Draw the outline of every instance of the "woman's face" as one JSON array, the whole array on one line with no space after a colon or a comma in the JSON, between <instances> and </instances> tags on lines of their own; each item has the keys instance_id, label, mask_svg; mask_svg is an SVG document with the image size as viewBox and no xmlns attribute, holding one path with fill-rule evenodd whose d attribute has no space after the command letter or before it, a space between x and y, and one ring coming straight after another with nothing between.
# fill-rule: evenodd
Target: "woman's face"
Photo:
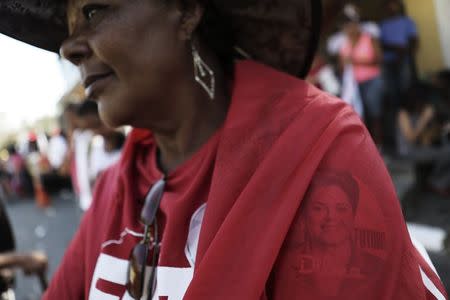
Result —
<instances>
[{"instance_id":1,"label":"woman's face","mask_svg":"<svg viewBox=\"0 0 450 300\"><path fill-rule=\"evenodd\" d=\"M306 208L306 220L309 233L314 241L324 245L332 246L337 245L349 240L354 229L354 217L352 207L347 198L348 197L338 186L325 186L323 187L315 187L310 194Z\"/></svg>"},{"instance_id":2,"label":"woman's face","mask_svg":"<svg viewBox=\"0 0 450 300\"><path fill-rule=\"evenodd\" d=\"M187 59L186 40L181 38L180 29L180 12L169 4L163 5L161 0L68 0L67 12L69 31L69 37L63 44L61 50L63 56L78 66L89 98L99 102L99 110L102 120L111 127L124 125L145 126L149 120L159 119L164 120L169 116L174 105L169 102L174 85L183 73Z\"/></svg>"}]
</instances>

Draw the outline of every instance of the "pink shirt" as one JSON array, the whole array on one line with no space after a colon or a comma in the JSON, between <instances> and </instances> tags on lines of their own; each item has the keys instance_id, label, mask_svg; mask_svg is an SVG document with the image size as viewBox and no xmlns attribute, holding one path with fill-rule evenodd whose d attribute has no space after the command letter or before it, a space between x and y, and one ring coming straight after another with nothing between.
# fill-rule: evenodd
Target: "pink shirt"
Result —
<instances>
[{"instance_id":1,"label":"pink shirt","mask_svg":"<svg viewBox=\"0 0 450 300\"><path fill-rule=\"evenodd\" d=\"M376 52L372 42L372 38L368 33L363 33L357 43L353 47L349 39L347 39L340 51L340 56L345 57L352 56L353 60L360 61L366 61L368 62L376 60ZM368 66L370 65L360 65L356 64L353 66L354 70L354 75L357 82L360 83L373 79L379 76L381 72L380 67L376 65Z\"/></svg>"}]
</instances>

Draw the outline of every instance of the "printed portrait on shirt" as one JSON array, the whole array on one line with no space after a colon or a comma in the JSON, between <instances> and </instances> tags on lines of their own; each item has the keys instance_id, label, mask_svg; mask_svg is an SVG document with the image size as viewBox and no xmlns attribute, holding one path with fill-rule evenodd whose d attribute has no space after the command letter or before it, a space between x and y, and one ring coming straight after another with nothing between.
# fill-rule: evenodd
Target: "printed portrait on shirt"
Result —
<instances>
[{"instance_id":1,"label":"printed portrait on shirt","mask_svg":"<svg viewBox=\"0 0 450 300\"><path fill-rule=\"evenodd\" d=\"M302 237L295 249L296 256L294 268L296 276L300 281L317 286L318 297L342 297L350 293L354 286L362 284L366 281L370 281L370 277L375 274L382 264L382 252L384 252L385 233L370 230L369 226L361 226L361 214L367 215L365 211L371 211L368 207L362 209L361 197L366 197L366 191L361 189L360 184L349 172L326 170L317 173L310 186L305 196L300 216L301 224L301 232L297 232L297 238Z\"/></svg>"}]
</instances>

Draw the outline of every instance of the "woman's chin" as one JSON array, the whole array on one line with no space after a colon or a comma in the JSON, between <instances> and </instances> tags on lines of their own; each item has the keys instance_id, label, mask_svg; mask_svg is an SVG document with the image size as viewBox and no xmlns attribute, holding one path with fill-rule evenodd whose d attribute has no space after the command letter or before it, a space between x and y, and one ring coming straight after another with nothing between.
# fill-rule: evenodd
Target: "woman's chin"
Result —
<instances>
[{"instance_id":1,"label":"woman's chin","mask_svg":"<svg viewBox=\"0 0 450 300\"><path fill-rule=\"evenodd\" d=\"M99 105L99 112L101 120L103 121L105 125L111 128L117 128L122 126L129 125L129 120L130 119L125 116L124 112L116 111L110 111L103 109Z\"/></svg>"}]
</instances>

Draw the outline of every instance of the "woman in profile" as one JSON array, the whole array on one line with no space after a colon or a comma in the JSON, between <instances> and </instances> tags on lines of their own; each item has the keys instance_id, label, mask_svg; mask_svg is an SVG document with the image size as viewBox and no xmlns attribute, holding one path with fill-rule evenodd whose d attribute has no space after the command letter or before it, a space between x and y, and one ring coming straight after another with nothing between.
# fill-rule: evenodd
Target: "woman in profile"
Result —
<instances>
[{"instance_id":1,"label":"woman in profile","mask_svg":"<svg viewBox=\"0 0 450 300\"><path fill-rule=\"evenodd\" d=\"M378 39L367 32L364 31L360 24L360 16L356 13L351 17L346 17L344 23L344 31L347 38L340 51L340 62L343 70L349 67L353 69L353 75L358 85L361 98L364 108L364 116L365 122L373 137L376 145L382 145L382 114L384 90L383 80L381 74L381 65L383 56L380 44Z\"/></svg>"},{"instance_id":2,"label":"woman in profile","mask_svg":"<svg viewBox=\"0 0 450 300\"><path fill-rule=\"evenodd\" d=\"M321 92L298 78L307 75L319 35L320 0L253 1L147 0L105 0L99 1L69 0L66 5L56 1L46 1L46 7L29 7L31 2L23 0L10 5L0 5L9 17L1 18L3 25L17 14L41 12L40 17L51 23L50 30L38 30L36 23L29 41L55 51L60 47L63 56L79 67L88 96L98 102L101 118L111 127L130 125L135 127L127 140L121 160L98 179L93 201L43 299L227 299L301 299L317 287L298 284L301 280L293 270L298 266L301 252L284 255L297 241L286 237L296 230L297 214L306 204L305 194L313 178L319 177L318 168L345 170L370 186L373 197L360 199L360 206L375 206L374 223L388 236L380 272L366 279L378 283L376 288L366 287L366 299L426 299L431 292L422 282L420 267L443 298L444 291L437 276L421 258L411 244L389 176L360 119L341 101ZM0 25L1 31L26 39L8 26ZM325 280L319 288L327 289L329 284ZM371 212L363 209L362 220Z\"/></svg>"}]
</instances>

